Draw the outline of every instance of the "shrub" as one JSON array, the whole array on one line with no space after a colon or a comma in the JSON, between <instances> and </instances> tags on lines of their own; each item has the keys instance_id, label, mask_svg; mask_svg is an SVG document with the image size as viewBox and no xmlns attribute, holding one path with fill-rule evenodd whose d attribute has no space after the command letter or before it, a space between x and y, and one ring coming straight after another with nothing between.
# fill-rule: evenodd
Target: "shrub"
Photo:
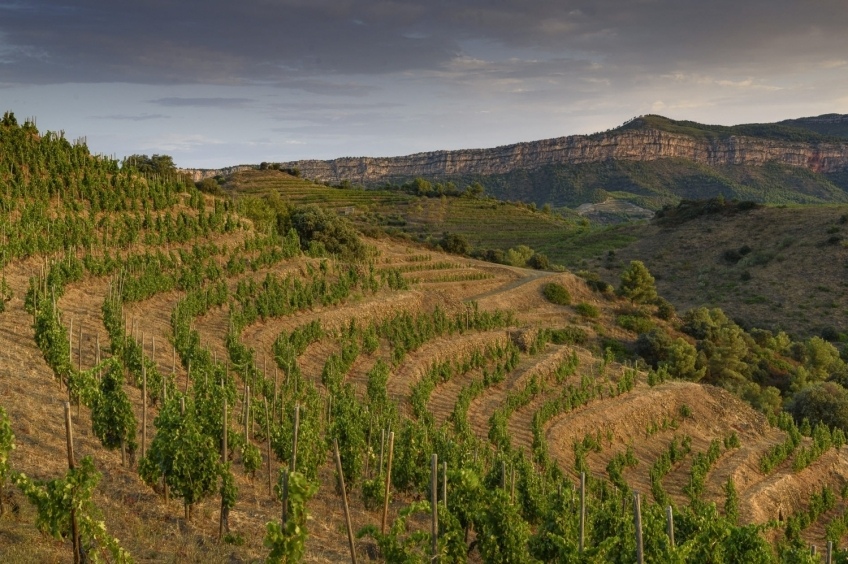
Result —
<instances>
[{"instance_id":1,"label":"shrub","mask_svg":"<svg viewBox=\"0 0 848 564\"><path fill-rule=\"evenodd\" d=\"M366 248L353 226L345 219L338 216L333 212L325 210L315 205L311 205L294 209L290 217L291 225L298 232L303 250L324 248L327 252L338 256L344 260L364 260L366 256Z\"/></svg>"},{"instance_id":2,"label":"shrub","mask_svg":"<svg viewBox=\"0 0 848 564\"><path fill-rule=\"evenodd\" d=\"M658 297L654 278L650 273L645 265L640 261L631 261L630 266L621 275L621 282L618 290L618 294L629 299L634 303L653 303Z\"/></svg>"},{"instance_id":3,"label":"shrub","mask_svg":"<svg viewBox=\"0 0 848 564\"><path fill-rule=\"evenodd\" d=\"M552 303L559 305L571 305L571 296L567 289L562 285L558 283L547 283L543 289L543 294L546 299Z\"/></svg>"},{"instance_id":4,"label":"shrub","mask_svg":"<svg viewBox=\"0 0 848 564\"><path fill-rule=\"evenodd\" d=\"M812 425L820 423L848 431L848 390L834 382L821 382L808 387L798 392L787 406L787 410L798 420L808 419Z\"/></svg>"},{"instance_id":5,"label":"shrub","mask_svg":"<svg viewBox=\"0 0 848 564\"><path fill-rule=\"evenodd\" d=\"M555 344L573 344L578 345L586 343L588 339L588 334L582 329L578 327L565 327L567 328L551 330L551 342Z\"/></svg>"},{"instance_id":6,"label":"shrub","mask_svg":"<svg viewBox=\"0 0 848 564\"><path fill-rule=\"evenodd\" d=\"M599 310L595 305L589 304L585 302L581 302L575 306L575 311L582 316L588 318L595 318L599 317Z\"/></svg>"},{"instance_id":7,"label":"shrub","mask_svg":"<svg viewBox=\"0 0 848 564\"><path fill-rule=\"evenodd\" d=\"M546 270L550 268L550 262L547 256L541 253L535 253L528 259L527 264L528 267L539 270Z\"/></svg>"},{"instance_id":8,"label":"shrub","mask_svg":"<svg viewBox=\"0 0 848 564\"><path fill-rule=\"evenodd\" d=\"M457 234L453 234L445 232L439 244L446 252L454 254L465 255L469 253L471 249L471 246L468 241L463 235Z\"/></svg>"},{"instance_id":9,"label":"shrub","mask_svg":"<svg viewBox=\"0 0 848 564\"><path fill-rule=\"evenodd\" d=\"M654 327L654 323L649 319L645 317L637 315L619 315L616 320L617 324L626 329L640 334L649 331Z\"/></svg>"},{"instance_id":10,"label":"shrub","mask_svg":"<svg viewBox=\"0 0 848 564\"><path fill-rule=\"evenodd\" d=\"M658 310L657 308L657 317L666 321L671 320L675 316L676 312L674 307L669 301L661 297L657 299Z\"/></svg>"}]
</instances>

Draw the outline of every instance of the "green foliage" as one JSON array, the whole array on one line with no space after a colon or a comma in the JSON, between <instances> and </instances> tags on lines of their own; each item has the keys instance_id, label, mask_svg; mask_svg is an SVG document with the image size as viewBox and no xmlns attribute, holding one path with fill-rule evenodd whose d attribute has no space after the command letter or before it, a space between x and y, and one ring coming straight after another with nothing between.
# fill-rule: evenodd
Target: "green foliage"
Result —
<instances>
[{"instance_id":1,"label":"green foliage","mask_svg":"<svg viewBox=\"0 0 848 564\"><path fill-rule=\"evenodd\" d=\"M381 533L375 525L368 525L360 530L356 535L361 538L367 536L374 539L384 559L388 562L394 562L410 564L418 563L423 564L429 561L430 545L430 533L419 530L410 530L408 520L416 514L429 514L431 510L429 502L425 501L417 501L401 509L393 522L389 531L385 534Z\"/></svg>"},{"instance_id":2,"label":"green foliage","mask_svg":"<svg viewBox=\"0 0 848 564\"><path fill-rule=\"evenodd\" d=\"M122 368L114 362L107 367L100 384L100 393L96 396L91 408L91 413L93 433L107 449L126 448L129 453L133 454L137 448L136 435L136 421L132 406L123 387L124 381Z\"/></svg>"},{"instance_id":3,"label":"green foliage","mask_svg":"<svg viewBox=\"0 0 848 564\"><path fill-rule=\"evenodd\" d=\"M641 303L646 304L655 302L658 297L654 278L650 273L642 261L631 261L630 265L621 275L620 283L617 293L635 303Z\"/></svg>"},{"instance_id":4,"label":"green foliage","mask_svg":"<svg viewBox=\"0 0 848 564\"><path fill-rule=\"evenodd\" d=\"M98 562L103 556L102 551L107 551L113 561L120 563L129 563L133 560L114 538L107 533L101 517L91 498L95 488L101 477L95 468L91 457L84 457L74 469L69 469L64 477L44 482L35 481L21 473L13 476L14 483L37 509L36 525L40 531L58 539L64 539L71 535L71 516L73 511L78 523L81 542L90 546L91 556Z\"/></svg>"},{"instance_id":5,"label":"green foliage","mask_svg":"<svg viewBox=\"0 0 848 564\"><path fill-rule=\"evenodd\" d=\"M7 481L11 475L11 467L9 463L9 456L11 451L15 449L14 439L15 439L8 416L4 408L0 405L0 517L5 513L4 502L5 494L4 489Z\"/></svg>"},{"instance_id":6,"label":"green foliage","mask_svg":"<svg viewBox=\"0 0 848 564\"><path fill-rule=\"evenodd\" d=\"M188 508L213 492L220 474L218 449L213 439L202 431L197 415L197 407L193 399L174 396L169 398L160 411L154 422L157 432L144 458L139 465L139 473L146 483L152 485L164 476L166 482L176 496L181 497ZM185 413L181 412L180 399L185 399Z\"/></svg>"},{"instance_id":7,"label":"green foliage","mask_svg":"<svg viewBox=\"0 0 848 564\"><path fill-rule=\"evenodd\" d=\"M571 297L569 292L562 284L556 283L548 283L543 288L543 294L546 299L552 303L559 305L570 305L571 301Z\"/></svg>"},{"instance_id":8,"label":"green foliage","mask_svg":"<svg viewBox=\"0 0 848 564\"><path fill-rule=\"evenodd\" d=\"M724 509L726 518L734 524L738 523L739 515L739 500L733 479L729 477L723 488L724 489L725 497Z\"/></svg>"},{"instance_id":9,"label":"green foliage","mask_svg":"<svg viewBox=\"0 0 848 564\"><path fill-rule=\"evenodd\" d=\"M310 244L319 244L328 253L348 261L360 261L366 259L366 249L358 234L348 221L332 212L314 205L294 209L290 217L291 225L297 232L304 250L310 249Z\"/></svg>"},{"instance_id":10,"label":"green foliage","mask_svg":"<svg viewBox=\"0 0 848 564\"><path fill-rule=\"evenodd\" d=\"M494 563L527 563L533 561L529 553L530 527L521 517L516 506L511 503L508 495L504 490L498 489L490 492L486 503L474 521L474 527L478 534L478 549L484 561Z\"/></svg>"},{"instance_id":11,"label":"green foliage","mask_svg":"<svg viewBox=\"0 0 848 564\"><path fill-rule=\"evenodd\" d=\"M308 516L306 509L306 503L318 492L318 485L309 481L306 477L297 472L289 472L287 479L287 498L288 502L286 523L283 527L279 522L274 521L266 523L266 534L264 538L264 545L271 550L266 562L280 564L288 564L302 561L305 551L305 544L308 533L306 528Z\"/></svg>"},{"instance_id":12,"label":"green foliage","mask_svg":"<svg viewBox=\"0 0 848 564\"><path fill-rule=\"evenodd\" d=\"M594 305L584 302L580 302L575 307L575 311L582 316L588 318L595 318L599 317L600 313L598 307Z\"/></svg>"},{"instance_id":13,"label":"green foliage","mask_svg":"<svg viewBox=\"0 0 848 564\"><path fill-rule=\"evenodd\" d=\"M445 232L439 243L442 249L449 253L461 255L467 255L471 250L471 246L466 237L460 234Z\"/></svg>"},{"instance_id":14,"label":"green foliage","mask_svg":"<svg viewBox=\"0 0 848 564\"><path fill-rule=\"evenodd\" d=\"M819 382L811 385L795 394L787 409L798 421L806 418L813 424L823 423L830 427L840 429L844 432L848 431L848 390L835 382Z\"/></svg>"}]
</instances>

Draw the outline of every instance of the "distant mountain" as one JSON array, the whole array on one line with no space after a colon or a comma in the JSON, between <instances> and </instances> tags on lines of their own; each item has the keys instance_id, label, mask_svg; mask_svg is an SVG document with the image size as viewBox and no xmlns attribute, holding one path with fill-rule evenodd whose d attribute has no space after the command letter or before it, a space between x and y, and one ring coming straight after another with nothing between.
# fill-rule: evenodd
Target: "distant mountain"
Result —
<instances>
[{"instance_id":1,"label":"distant mountain","mask_svg":"<svg viewBox=\"0 0 848 564\"><path fill-rule=\"evenodd\" d=\"M326 161L309 160L281 163L284 168L298 168L306 178L333 183L349 182L370 186L404 182L417 177L462 185L476 181L483 184L487 192L500 198L575 207L585 203L601 202L613 196L653 210L680 200L720 196L770 203L809 203L848 202L848 115L829 114L768 124L750 124L731 126L706 125L688 121L678 121L655 115L641 116L607 132L514 144L494 148L428 152L399 157L349 157Z\"/></svg>"}]
</instances>

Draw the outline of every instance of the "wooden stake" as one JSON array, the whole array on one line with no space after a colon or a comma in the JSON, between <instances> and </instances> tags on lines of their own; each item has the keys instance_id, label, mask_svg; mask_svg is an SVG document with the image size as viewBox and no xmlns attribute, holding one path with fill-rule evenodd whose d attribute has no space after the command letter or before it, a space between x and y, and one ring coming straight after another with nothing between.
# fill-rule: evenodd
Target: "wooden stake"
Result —
<instances>
[{"instance_id":1,"label":"wooden stake","mask_svg":"<svg viewBox=\"0 0 848 564\"><path fill-rule=\"evenodd\" d=\"M636 560L637 564L644 564L643 544L640 495L638 492L634 492L634 516L636 545Z\"/></svg>"},{"instance_id":2,"label":"wooden stake","mask_svg":"<svg viewBox=\"0 0 848 564\"><path fill-rule=\"evenodd\" d=\"M293 436L293 440L291 462L291 470L292 472L296 471L297 454L298 438L299 431L300 411L300 407L298 403L295 407L294 419Z\"/></svg>"},{"instance_id":3,"label":"wooden stake","mask_svg":"<svg viewBox=\"0 0 848 564\"><path fill-rule=\"evenodd\" d=\"M226 396L224 397L223 412L223 431L222 438L221 461L223 465L227 465L228 451L228 408ZM223 495L222 493L220 516L219 523L219 532L218 536L220 540L225 532L229 532L228 519L229 508L226 507Z\"/></svg>"},{"instance_id":4,"label":"wooden stake","mask_svg":"<svg viewBox=\"0 0 848 564\"><path fill-rule=\"evenodd\" d=\"M354 538L345 483L337 439L334 439L334 452L336 465L343 502L351 559L352 564L356 564L356 556Z\"/></svg>"},{"instance_id":5,"label":"wooden stake","mask_svg":"<svg viewBox=\"0 0 848 564\"><path fill-rule=\"evenodd\" d=\"M142 366L142 377L143 381L142 394L142 436L141 455L144 459L146 451L147 427L147 390L146 367L143 363Z\"/></svg>"},{"instance_id":6,"label":"wooden stake","mask_svg":"<svg viewBox=\"0 0 848 564\"><path fill-rule=\"evenodd\" d=\"M431 561L438 563L438 456L435 452L431 458Z\"/></svg>"},{"instance_id":7,"label":"wooden stake","mask_svg":"<svg viewBox=\"0 0 848 564\"><path fill-rule=\"evenodd\" d=\"M827 541L826 554L826 564L832 564L833 545L833 541Z\"/></svg>"},{"instance_id":8,"label":"wooden stake","mask_svg":"<svg viewBox=\"0 0 848 564\"><path fill-rule=\"evenodd\" d=\"M268 460L267 464L268 476L268 486L269 496L271 496L273 492L272 460L272 450L270 428L270 422L267 398L266 399L263 395L266 424L267 451Z\"/></svg>"},{"instance_id":9,"label":"wooden stake","mask_svg":"<svg viewBox=\"0 0 848 564\"><path fill-rule=\"evenodd\" d=\"M386 437L386 430L382 428L381 433L381 444L380 448L379 471L379 475L382 475L383 471L384 459L384 449Z\"/></svg>"},{"instance_id":10,"label":"wooden stake","mask_svg":"<svg viewBox=\"0 0 848 564\"><path fill-rule=\"evenodd\" d=\"M675 547L674 529L673 514L673 509L670 505L666 507L667 529L667 535L668 535L671 548Z\"/></svg>"},{"instance_id":11,"label":"wooden stake","mask_svg":"<svg viewBox=\"0 0 848 564\"><path fill-rule=\"evenodd\" d=\"M68 463L69 469L72 470L76 467L74 454L73 441L73 435L70 406L70 402L64 402L64 411L66 431L66 436ZM71 508L71 514L72 540L74 559L74 564L80 564L82 561L82 549L80 539L79 528L74 504Z\"/></svg>"},{"instance_id":12,"label":"wooden stake","mask_svg":"<svg viewBox=\"0 0 848 564\"><path fill-rule=\"evenodd\" d=\"M245 416L244 420L245 432L245 436L246 444L250 443L249 442L249 430L250 408L250 387L246 385L245 392Z\"/></svg>"},{"instance_id":13,"label":"wooden stake","mask_svg":"<svg viewBox=\"0 0 848 564\"><path fill-rule=\"evenodd\" d=\"M442 498L446 510L448 506L447 499L447 463L445 460L443 463Z\"/></svg>"},{"instance_id":14,"label":"wooden stake","mask_svg":"<svg viewBox=\"0 0 848 564\"><path fill-rule=\"evenodd\" d=\"M381 524L381 532L385 534L387 522L388 514L389 499L391 480L391 469L393 453L394 432L389 432L389 441L387 467L384 494L384 505Z\"/></svg>"},{"instance_id":15,"label":"wooden stake","mask_svg":"<svg viewBox=\"0 0 848 564\"><path fill-rule=\"evenodd\" d=\"M515 494L516 474L514 464L511 469L511 480L510 501L513 505L515 501Z\"/></svg>"},{"instance_id":16,"label":"wooden stake","mask_svg":"<svg viewBox=\"0 0 848 564\"><path fill-rule=\"evenodd\" d=\"M583 552L584 548L585 528L585 472L581 472L580 481L580 509L579 532L579 552Z\"/></svg>"}]
</instances>

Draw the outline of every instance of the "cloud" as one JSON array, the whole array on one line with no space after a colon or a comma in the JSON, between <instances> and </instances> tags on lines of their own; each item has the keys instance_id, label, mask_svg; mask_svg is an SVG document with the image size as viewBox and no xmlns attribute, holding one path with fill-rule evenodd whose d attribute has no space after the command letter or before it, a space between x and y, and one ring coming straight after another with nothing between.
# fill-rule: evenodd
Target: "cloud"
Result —
<instances>
[{"instance_id":1,"label":"cloud","mask_svg":"<svg viewBox=\"0 0 848 564\"><path fill-rule=\"evenodd\" d=\"M170 119L171 116L160 114L150 114L147 113L143 114L132 115L126 114L116 114L97 116L92 116L91 119L104 120L131 121L139 122L144 121L166 119Z\"/></svg>"},{"instance_id":2,"label":"cloud","mask_svg":"<svg viewBox=\"0 0 848 564\"><path fill-rule=\"evenodd\" d=\"M151 151L181 153L193 151L200 148L225 144L223 140L211 138L201 134L181 134L171 133L142 143L142 150Z\"/></svg>"},{"instance_id":3,"label":"cloud","mask_svg":"<svg viewBox=\"0 0 848 564\"><path fill-rule=\"evenodd\" d=\"M254 101L248 98L236 97L166 97L157 99L148 100L149 103L167 107L193 107L223 109L242 108Z\"/></svg>"},{"instance_id":4,"label":"cloud","mask_svg":"<svg viewBox=\"0 0 848 564\"><path fill-rule=\"evenodd\" d=\"M153 0L119 3L109 0L80 0L69 5L66 0L31 0L0 4L0 71L5 81L36 84L72 82L125 82L155 84L270 84L324 93L361 94L366 85L315 81L330 76L380 75L404 72L436 71L452 64L469 41L478 41L505 50L519 49L537 52L540 60L556 57L604 62L619 69L659 74L677 68L738 69L740 74L766 73L821 61L821 53L848 53L848 10L837 0L746 0L714 0L706 2L607 0L502 0L496 3L485 0L420 0L413 3L397 0L243 0L237 3L226 0L167 2Z\"/></svg>"}]
</instances>

